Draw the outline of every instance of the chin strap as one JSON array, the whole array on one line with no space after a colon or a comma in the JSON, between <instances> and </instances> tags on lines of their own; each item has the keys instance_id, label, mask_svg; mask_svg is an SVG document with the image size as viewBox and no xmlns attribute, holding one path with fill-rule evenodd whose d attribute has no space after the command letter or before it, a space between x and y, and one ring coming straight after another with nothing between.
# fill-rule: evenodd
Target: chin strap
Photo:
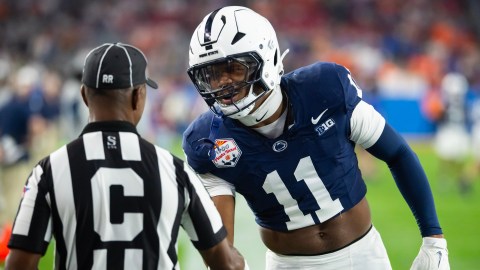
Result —
<instances>
[{"instance_id":1,"label":"chin strap","mask_svg":"<svg viewBox=\"0 0 480 270\"><path fill-rule=\"evenodd\" d=\"M272 90L270 94L256 110L249 114L239 119L240 122L246 126L252 126L257 124L272 116L277 110L281 106L282 102L283 96L280 89L280 85L275 85L276 88Z\"/></svg>"}]
</instances>

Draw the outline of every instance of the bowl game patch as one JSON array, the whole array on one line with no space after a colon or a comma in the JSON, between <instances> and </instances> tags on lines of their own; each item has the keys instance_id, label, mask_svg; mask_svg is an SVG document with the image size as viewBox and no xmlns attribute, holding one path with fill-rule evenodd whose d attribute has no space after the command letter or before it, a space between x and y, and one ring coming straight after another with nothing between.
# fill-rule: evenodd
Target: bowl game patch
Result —
<instances>
[{"instance_id":1,"label":"bowl game patch","mask_svg":"<svg viewBox=\"0 0 480 270\"><path fill-rule=\"evenodd\" d=\"M217 139L215 142L215 157L212 161L216 167L220 168L235 167L242 153L242 152L236 143L234 139Z\"/></svg>"}]
</instances>

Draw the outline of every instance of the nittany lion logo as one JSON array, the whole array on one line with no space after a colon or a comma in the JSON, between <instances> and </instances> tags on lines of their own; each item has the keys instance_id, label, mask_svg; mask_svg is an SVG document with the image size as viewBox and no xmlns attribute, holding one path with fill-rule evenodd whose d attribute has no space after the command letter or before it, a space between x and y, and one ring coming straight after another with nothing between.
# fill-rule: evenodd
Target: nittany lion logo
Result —
<instances>
[{"instance_id":1,"label":"nittany lion logo","mask_svg":"<svg viewBox=\"0 0 480 270\"><path fill-rule=\"evenodd\" d=\"M215 157L212 161L216 167L220 168L235 167L242 153L242 152L234 140L235 139L217 139L215 142Z\"/></svg>"}]
</instances>

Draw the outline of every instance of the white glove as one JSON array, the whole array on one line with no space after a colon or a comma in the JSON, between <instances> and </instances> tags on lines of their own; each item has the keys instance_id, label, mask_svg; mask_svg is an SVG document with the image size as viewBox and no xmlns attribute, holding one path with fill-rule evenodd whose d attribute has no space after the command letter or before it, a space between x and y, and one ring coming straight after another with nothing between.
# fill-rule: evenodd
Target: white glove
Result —
<instances>
[{"instance_id":1,"label":"white glove","mask_svg":"<svg viewBox=\"0 0 480 270\"><path fill-rule=\"evenodd\" d=\"M443 238L425 237L423 239L423 243L417 256L413 262L410 270L450 270L450 265L449 265L447 245L446 239Z\"/></svg>"}]
</instances>

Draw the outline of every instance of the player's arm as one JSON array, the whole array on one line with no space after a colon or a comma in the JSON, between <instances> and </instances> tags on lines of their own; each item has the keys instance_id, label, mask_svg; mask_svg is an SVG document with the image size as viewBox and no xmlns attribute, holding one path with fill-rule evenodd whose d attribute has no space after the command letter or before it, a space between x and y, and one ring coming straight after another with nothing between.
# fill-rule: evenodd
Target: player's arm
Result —
<instances>
[{"instance_id":1,"label":"player's arm","mask_svg":"<svg viewBox=\"0 0 480 270\"><path fill-rule=\"evenodd\" d=\"M244 259L238 251L233 246L227 238L227 232L220 215L209 194L200 180L190 167L186 166L185 169L191 185L188 185L187 189L190 199L186 206L187 210L186 213L189 217L183 219L182 224L191 238L194 245L199 251L210 270L211 269L249 269ZM221 200L219 203L223 203Z\"/></svg>"},{"instance_id":2,"label":"player's arm","mask_svg":"<svg viewBox=\"0 0 480 270\"><path fill-rule=\"evenodd\" d=\"M377 142L367 150L375 156L383 160L387 163L399 189L409 206L415 217L423 237L423 241L420 250L411 267L412 270L428 269L441 269L446 270L450 269L448 257L447 242L443 238L443 234L438 221L432 193L427 178L418 158L402 137L392 128L387 124Z\"/></svg>"},{"instance_id":3,"label":"player's arm","mask_svg":"<svg viewBox=\"0 0 480 270\"><path fill-rule=\"evenodd\" d=\"M234 242L234 228L235 206L235 200L234 196L228 195L218 195L220 196L211 197L216 207L220 214L223 223L227 231L227 238L229 243L233 246Z\"/></svg>"},{"instance_id":4,"label":"player's arm","mask_svg":"<svg viewBox=\"0 0 480 270\"><path fill-rule=\"evenodd\" d=\"M446 244L437 216L433 197L428 180L417 156L400 134L387 124L382 116L370 105L361 101L353 111L350 123L351 125L351 134L350 138L355 142L359 144L374 156L386 162L399 189L414 215L421 232L423 239L423 243L419 253L412 266L412 269L432 269L427 265L435 265L441 269L449 269L448 254Z\"/></svg>"},{"instance_id":5,"label":"player's arm","mask_svg":"<svg viewBox=\"0 0 480 270\"><path fill-rule=\"evenodd\" d=\"M234 230L235 200L234 196L230 195L218 195L220 196L211 197L220 215L225 228L227 232L227 238L225 239L218 245L213 248L206 251L199 251L207 264L207 265L211 265L209 269L216 269L214 264L220 257L222 261L226 261L226 263L234 261L231 257L232 255L232 251L240 256L241 256L238 252L233 246L234 240ZM233 269L248 269L248 266L245 261L245 265L235 265ZM230 250L230 252L224 252Z\"/></svg>"},{"instance_id":6,"label":"player's arm","mask_svg":"<svg viewBox=\"0 0 480 270\"><path fill-rule=\"evenodd\" d=\"M443 237L437 216L433 197L428 180L417 156L403 138L389 125L385 124L383 131L379 139L370 147L366 149L369 153L386 162L399 189L415 217L423 237Z\"/></svg>"},{"instance_id":7,"label":"player's arm","mask_svg":"<svg viewBox=\"0 0 480 270\"><path fill-rule=\"evenodd\" d=\"M208 266L210 270L221 269L231 269L248 270L249 268L246 262L243 257L229 242L225 237L221 242L211 248L204 250L199 251L205 262Z\"/></svg>"},{"instance_id":8,"label":"player's arm","mask_svg":"<svg viewBox=\"0 0 480 270\"><path fill-rule=\"evenodd\" d=\"M200 174L199 176L202 182L212 199L217 209L220 214L222 221L228 233L227 237L230 243L233 247L234 239L234 229L235 207L235 190L234 186L222 179L210 173Z\"/></svg>"},{"instance_id":9,"label":"player's arm","mask_svg":"<svg viewBox=\"0 0 480 270\"><path fill-rule=\"evenodd\" d=\"M344 91L344 102L347 112L347 116L350 116L350 126L347 133L352 141L361 146L374 156L386 162L399 189L414 215L423 237L429 236L442 237L442 232L437 217L432 194L430 188L426 175L416 155L407 143L385 120L371 105L361 100L362 92L346 67L335 65L339 80L342 84Z\"/></svg>"},{"instance_id":10,"label":"player's arm","mask_svg":"<svg viewBox=\"0 0 480 270\"><path fill-rule=\"evenodd\" d=\"M6 259L5 270L37 270L38 266L41 256L41 254L34 253L17 249L10 249L9 254Z\"/></svg>"},{"instance_id":11,"label":"player's arm","mask_svg":"<svg viewBox=\"0 0 480 270\"><path fill-rule=\"evenodd\" d=\"M350 119L350 127L351 131L350 139L360 145L377 158L386 162L399 189L402 195L405 199L415 217L423 237L431 236L438 237L442 237L442 231L439 224L429 183L425 173L416 155L399 133L395 131L373 107L362 100L355 108Z\"/></svg>"}]
</instances>

